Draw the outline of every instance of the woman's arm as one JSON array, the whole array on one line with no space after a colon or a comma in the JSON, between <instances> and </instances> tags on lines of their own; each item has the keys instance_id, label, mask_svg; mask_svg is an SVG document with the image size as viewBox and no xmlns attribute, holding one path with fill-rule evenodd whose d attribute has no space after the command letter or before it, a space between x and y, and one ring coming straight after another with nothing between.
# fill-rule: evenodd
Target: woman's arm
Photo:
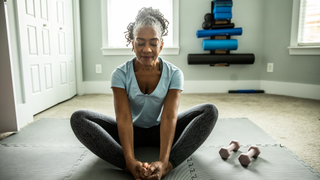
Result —
<instances>
[{"instance_id":1,"label":"woman's arm","mask_svg":"<svg viewBox=\"0 0 320 180\"><path fill-rule=\"evenodd\" d=\"M161 117L160 132L160 150L159 161L150 164L149 173L152 175L147 178L150 179L160 179L171 171L173 167L172 166L169 162L169 158L172 145L175 133L176 126L178 113L178 110L180 99L181 90L175 89L170 89L168 92L165 100L163 109Z\"/></svg>"},{"instance_id":2,"label":"woman's arm","mask_svg":"<svg viewBox=\"0 0 320 180\"><path fill-rule=\"evenodd\" d=\"M160 150L159 161L164 162L168 162L172 144L174 138L177 120L178 110L180 99L181 90L174 89L170 89L166 97L161 117L160 132Z\"/></svg>"},{"instance_id":3,"label":"woman's arm","mask_svg":"<svg viewBox=\"0 0 320 180\"><path fill-rule=\"evenodd\" d=\"M121 88L117 88L113 87L114 103L116 118L118 129L119 137L123 151L127 167L126 168L127 171L131 172L136 179L139 179L141 176L140 172L145 174L146 170L147 169L143 168L143 164L135 159L134 150L134 142L133 125L131 113L129 104L127 96L126 90Z\"/></svg>"}]
</instances>

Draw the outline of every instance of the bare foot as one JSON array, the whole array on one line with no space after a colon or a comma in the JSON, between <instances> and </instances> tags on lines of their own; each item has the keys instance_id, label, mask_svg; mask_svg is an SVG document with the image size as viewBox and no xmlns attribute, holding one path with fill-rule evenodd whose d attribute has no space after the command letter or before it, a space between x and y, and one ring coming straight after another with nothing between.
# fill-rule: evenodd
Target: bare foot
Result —
<instances>
[{"instance_id":1,"label":"bare foot","mask_svg":"<svg viewBox=\"0 0 320 180\"><path fill-rule=\"evenodd\" d=\"M146 175L149 175L147 169L149 166L149 164L147 163L142 163L139 161L132 161L131 163L126 165L125 171L131 174L132 174L135 179L136 180L140 180L145 179Z\"/></svg>"},{"instance_id":2,"label":"bare foot","mask_svg":"<svg viewBox=\"0 0 320 180\"><path fill-rule=\"evenodd\" d=\"M173 165L169 162L168 161L168 165L165 170L165 175L164 173L163 177L173 170Z\"/></svg>"},{"instance_id":3,"label":"bare foot","mask_svg":"<svg viewBox=\"0 0 320 180\"><path fill-rule=\"evenodd\" d=\"M149 166L148 171L150 175L145 178L145 179L149 180L159 180L165 176L174 169L171 163L170 162L166 163L160 162L161 161L157 161L152 163Z\"/></svg>"},{"instance_id":4,"label":"bare foot","mask_svg":"<svg viewBox=\"0 0 320 180\"><path fill-rule=\"evenodd\" d=\"M150 175L149 174L148 170L149 166L149 163L145 163L147 162L143 163L143 168L141 172L141 175L146 176Z\"/></svg>"}]
</instances>

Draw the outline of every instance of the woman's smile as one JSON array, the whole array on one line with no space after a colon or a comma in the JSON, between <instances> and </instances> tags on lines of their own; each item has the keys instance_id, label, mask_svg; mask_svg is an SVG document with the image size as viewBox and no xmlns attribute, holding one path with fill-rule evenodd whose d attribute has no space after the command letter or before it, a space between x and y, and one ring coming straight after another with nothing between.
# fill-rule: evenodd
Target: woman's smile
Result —
<instances>
[{"instance_id":1,"label":"woman's smile","mask_svg":"<svg viewBox=\"0 0 320 180\"><path fill-rule=\"evenodd\" d=\"M146 59L153 59L153 56L141 56L141 58Z\"/></svg>"}]
</instances>

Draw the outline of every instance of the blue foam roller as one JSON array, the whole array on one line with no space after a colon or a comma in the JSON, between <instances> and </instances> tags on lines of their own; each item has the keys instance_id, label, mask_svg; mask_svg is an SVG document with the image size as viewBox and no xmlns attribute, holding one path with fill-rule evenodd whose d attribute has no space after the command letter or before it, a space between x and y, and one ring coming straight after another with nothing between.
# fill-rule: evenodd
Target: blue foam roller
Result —
<instances>
[{"instance_id":1,"label":"blue foam roller","mask_svg":"<svg viewBox=\"0 0 320 180\"><path fill-rule=\"evenodd\" d=\"M202 30L198 30L196 34L197 36L197 38L207 37L214 36L226 36L233 35L231 36L238 35L242 35L243 30L241 29L243 28L229 28L227 29L218 29Z\"/></svg>"},{"instance_id":2,"label":"blue foam roller","mask_svg":"<svg viewBox=\"0 0 320 180\"><path fill-rule=\"evenodd\" d=\"M226 0L222 1L214 1L214 3L219 4L224 4L222 3L229 4L233 4L233 1L231 0Z\"/></svg>"},{"instance_id":3,"label":"blue foam roller","mask_svg":"<svg viewBox=\"0 0 320 180\"><path fill-rule=\"evenodd\" d=\"M238 93L255 93L255 90L238 90Z\"/></svg>"},{"instance_id":4,"label":"blue foam roller","mask_svg":"<svg viewBox=\"0 0 320 180\"><path fill-rule=\"evenodd\" d=\"M232 19L232 13L215 13L214 15L214 19L217 20L228 20Z\"/></svg>"},{"instance_id":5,"label":"blue foam roller","mask_svg":"<svg viewBox=\"0 0 320 180\"><path fill-rule=\"evenodd\" d=\"M220 2L213 2L216 4L233 4L233 2L231 1L224 1Z\"/></svg>"},{"instance_id":6,"label":"blue foam roller","mask_svg":"<svg viewBox=\"0 0 320 180\"><path fill-rule=\"evenodd\" d=\"M238 48L238 40L234 39L215 40L210 39L204 39L203 42L203 50L237 50Z\"/></svg>"},{"instance_id":7,"label":"blue foam roller","mask_svg":"<svg viewBox=\"0 0 320 180\"><path fill-rule=\"evenodd\" d=\"M233 1L231 0L213 0L213 2L220 2L229 1Z\"/></svg>"},{"instance_id":8,"label":"blue foam roller","mask_svg":"<svg viewBox=\"0 0 320 180\"><path fill-rule=\"evenodd\" d=\"M232 7L216 7L215 9L214 7L213 13L232 13Z\"/></svg>"},{"instance_id":9,"label":"blue foam roller","mask_svg":"<svg viewBox=\"0 0 320 180\"><path fill-rule=\"evenodd\" d=\"M223 3L225 4L215 4L214 7L233 7L233 4L229 4Z\"/></svg>"},{"instance_id":10,"label":"blue foam roller","mask_svg":"<svg viewBox=\"0 0 320 180\"><path fill-rule=\"evenodd\" d=\"M227 92L232 93L264 93L264 90L255 90L249 89L247 90L230 90Z\"/></svg>"}]
</instances>

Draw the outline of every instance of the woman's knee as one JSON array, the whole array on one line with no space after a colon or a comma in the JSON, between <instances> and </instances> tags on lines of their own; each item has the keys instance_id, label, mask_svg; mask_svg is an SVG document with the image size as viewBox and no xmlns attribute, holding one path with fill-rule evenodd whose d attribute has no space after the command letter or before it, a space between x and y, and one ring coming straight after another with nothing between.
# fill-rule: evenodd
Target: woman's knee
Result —
<instances>
[{"instance_id":1,"label":"woman's knee","mask_svg":"<svg viewBox=\"0 0 320 180\"><path fill-rule=\"evenodd\" d=\"M206 104L202 104L203 112L203 118L204 116L203 120L204 120L206 124L207 122L207 128L208 128L212 130L216 123L218 119L218 110L215 105L214 105L210 103L204 103Z\"/></svg>"},{"instance_id":2,"label":"woman's knee","mask_svg":"<svg viewBox=\"0 0 320 180\"><path fill-rule=\"evenodd\" d=\"M86 110L78 110L76 111L72 114L70 119L73 120L82 119L85 114L86 114Z\"/></svg>"},{"instance_id":3,"label":"woman's knee","mask_svg":"<svg viewBox=\"0 0 320 180\"><path fill-rule=\"evenodd\" d=\"M204 112L209 114L215 118L213 119L217 119L218 115L218 110L215 105L214 105L210 103L204 103L206 104L202 104L202 108L204 109Z\"/></svg>"},{"instance_id":4,"label":"woman's knee","mask_svg":"<svg viewBox=\"0 0 320 180\"><path fill-rule=\"evenodd\" d=\"M75 111L72 115L70 119L71 127L74 128L77 124L81 124L88 113L87 110L79 110Z\"/></svg>"}]
</instances>

